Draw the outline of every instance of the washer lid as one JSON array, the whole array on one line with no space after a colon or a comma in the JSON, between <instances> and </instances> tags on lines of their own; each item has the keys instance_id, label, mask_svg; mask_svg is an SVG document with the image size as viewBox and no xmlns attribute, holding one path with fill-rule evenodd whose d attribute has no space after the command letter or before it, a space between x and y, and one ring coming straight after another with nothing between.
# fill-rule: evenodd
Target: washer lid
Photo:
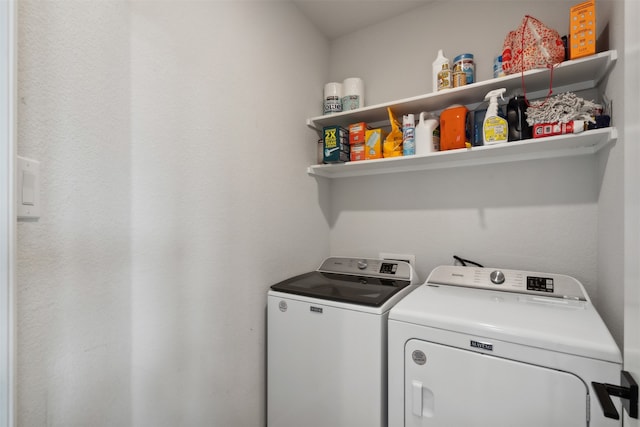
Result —
<instances>
[{"instance_id":1,"label":"washer lid","mask_svg":"<svg viewBox=\"0 0 640 427\"><path fill-rule=\"evenodd\" d=\"M621 363L620 351L604 323L589 300L565 299L511 292L430 283L429 280L403 299L391 309L389 319L409 323L469 334L478 337L484 337L617 363Z\"/></svg>"},{"instance_id":2,"label":"washer lid","mask_svg":"<svg viewBox=\"0 0 640 427\"><path fill-rule=\"evenodd\" d=\"M398 292L410 284L408 280L399 280L362 276L348 275L315 271L293 277L271 286L271 290L287 293L322 299L377 307L381 306Z\"/></svg>"}]
</instances>

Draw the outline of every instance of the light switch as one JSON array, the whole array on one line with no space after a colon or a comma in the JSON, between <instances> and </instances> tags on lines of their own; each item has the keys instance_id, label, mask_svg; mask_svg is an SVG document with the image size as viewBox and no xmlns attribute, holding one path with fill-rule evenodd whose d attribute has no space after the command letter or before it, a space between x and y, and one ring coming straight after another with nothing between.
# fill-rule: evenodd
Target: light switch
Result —
<instances>
[{"instance_id":1,"label":"light switch","mask_svg":"<svg viewBox=\"0 0 640 427\"><path fill-rule=\"evenodd\" d=\"M32 206L35 204L35 175L31 171L27 171L23 170L22 175L22 204Z\"/></svg>"},{"instance_id":2,"label":"light switch","mask_svg":"<svg viewBox=\"0 0 640 427\"><path fill-rule=\"evenodd\" d=\"M16 191L17 205L17 214L18 218L31 219L38 219L40 216L39 190L40 185L39 162L28 158L17 157L17 187Z\"/></svg>"}]
</instances>

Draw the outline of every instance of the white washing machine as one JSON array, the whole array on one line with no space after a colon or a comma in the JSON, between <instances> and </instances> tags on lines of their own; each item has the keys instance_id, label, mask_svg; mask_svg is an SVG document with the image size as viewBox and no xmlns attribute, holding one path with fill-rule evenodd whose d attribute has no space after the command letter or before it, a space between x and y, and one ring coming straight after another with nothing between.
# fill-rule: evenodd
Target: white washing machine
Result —
<instances>
[{"instance_id":1,"label":"white washing machine","mask_svg":"<svg viewBox=\"0 0 640 427\"><path fill-rule=\"evenodd\" d=\"M605 418L592 386L591 381L615 384L619 381L622 362L620 351L582 286L576 279L563 275L472 267L442 266L432 271L426 282L396 305L389 315L389 427L411 426L526 427L619 426L621 421ZM620 411L619 400L616 409Z\"/></svg>"},{"instance_id":2,"label":"white washing machine","mask_svg":"<svg viewBox=\"0 0 640 427\"><path fill-rule=\"evenodd\" d=\"M267 396L267 418L269 427L379 427L387 425L387 324L389 310L393 305L419 285L414 269L406 262L371 259L333 257L324 261L318 270L288 279L272 286L268 293Z\"/></svg>"}]
</instances>

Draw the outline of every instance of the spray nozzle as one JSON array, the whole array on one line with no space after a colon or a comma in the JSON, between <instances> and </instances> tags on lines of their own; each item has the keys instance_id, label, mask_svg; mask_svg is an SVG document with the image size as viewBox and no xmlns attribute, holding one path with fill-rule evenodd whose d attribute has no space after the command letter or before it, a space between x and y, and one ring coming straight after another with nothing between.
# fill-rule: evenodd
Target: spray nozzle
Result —
<instances>
[{"instance_id":1,"label":"spray nozzle","mask_svg":"<svg viewBox=\"0 0 640 427\"><path fill-rule=\"evenodd\" d=\"M496 89L492 91L488 92L484 99L486 100L490 100L493 98L497 100L498 95L503 101L504 99L503 95L506 91L506 88L499 88L501 89Z\"/></svg>"}]
</instances>

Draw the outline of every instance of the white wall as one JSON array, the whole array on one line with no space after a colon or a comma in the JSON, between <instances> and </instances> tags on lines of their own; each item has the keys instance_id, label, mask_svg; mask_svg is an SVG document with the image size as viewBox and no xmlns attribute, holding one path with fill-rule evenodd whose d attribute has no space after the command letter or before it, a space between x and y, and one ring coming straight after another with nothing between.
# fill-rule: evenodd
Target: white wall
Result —
<instances>
[{"instance_id":1,"label":"white wall","mask_svg":"<svg viewBox=\"0 0 640 427\"><path fill-rule=\"evenodd\" d=\"M350 76L362 76L366 86L366 103L371 105L432 92L432 63L440 48L451 62L461 53L473 53L477 81L492 78L494 57L501 53L505 36L519 26L525 14L530 14L564 35L568 30L568 15L574 0L510 1L456 0L438 0L399 16L390 18L381 23L334 40L331 46L331 79L338 81Z\"/></svg>"},{"instance_id":2,"label":"white wall","mask_svg":"<svg viewBox=\"0 0 640 427\"><path fill-rule=\"evenodd\" d=\"M325 187L306 175L306 165L315 162L316 144L308 142L309 131L303 126L306 117L321 114L322 87L327 78L328 42L311 28L293 5L282 3L170 1L132 3L132 229L133 419L136 426L257 426L265 424L265 312L267 286L290 276L314 269L328 251L328 223L321 210L329 202L320 191Z\"/></svg>"},{"instance_id":3,"label":"white wall","mask_svg":"<svg viewBox=\"0 0 640 427\"><path fill-rule=\"evenodd\" d=\"M17 385L17 421L20 426L71 426L128 425L130 417L130 356L131 352L130 321L130 183L129 32L129 11L126 3L113 1L87 2L81 1L46 2L25 0L19 2L18 105L18 154L41 161L41 186L42 216L38 222L18 222L17 287Z\"/></svg>"},{"instance_id":4,"label":"white wall","mask_svg":"<svg viewBox=\"0 0 640 427\"><path fill-rule=\"evenodd\" d=\"M452 263L454 254L491 266L563 273L578 278L585 286L618 342L622 344L622 283L623 241L620 228L622 211L622 149L620 143L597 158L568 158L359 178L343 179L332 184L331 253L377 256L379 251L416 254L418 272L423 280L436 265ZM337 81L350 76L361 76L365 81L367 104L375 104L431 92L431 65L440 47L451 61L457 54L469 52L475 55L477 80L492 78L492 60L501 49L506 34L517 27L526 13L565 34L568 29L569 7L576 2L561 1L439 1L333 41L331 48L331 80ZM621 2L598 1L598 33L622 49ZM622 126L621 67L615 67L606 90L613 101L616 125ZM489 13L498 18L491 21L487 18Z\"/></svg>"},{"instance_id":5,"label":"white wall","mask_svg":"<svg viewBox=\"0 0 640 427\"><path fill-rule=\"evenodd\" d=\"M599 188L598 209L598 260L596 281L598 285L597 295L598 309L605 321L613 332L616 339L622 348L624 333L624 277L625 263L636 263L635 257L629 252L625 252L625 220L624 216L625 198L624 190L625 158L625 131L632 118L625 110L625 98L630 92L624 84L625 55L624 2L618 0L602 3L606 6L611 6L611 12L609 16L610 44L618 50L619 59L605 86L607 97L612 100L613 122L619 133L618 142L608 150L603 150L598 157Z\"/></svg>"},{"instance_id":6,"label":"white wall","mask_svg":"<svg viewBox=\"0 0 640 427\"><path fill-rule=\"evenodd\" d=\"M161 426L190 425L257 426L265 423L265 343L266 291L273 282L313 269L328 252L328 184L306 176L306 165L315 162L316 144L308 141L310 131L303 126L306 117L320 114L323 83L327 81L328 44L291 4L254 2L158 2L82 1L44 2L20 1L19 154L41 161L43 210L39 222L20 222L18 241L18 421L20 426Z\"/></svg>"}]
</instances>

